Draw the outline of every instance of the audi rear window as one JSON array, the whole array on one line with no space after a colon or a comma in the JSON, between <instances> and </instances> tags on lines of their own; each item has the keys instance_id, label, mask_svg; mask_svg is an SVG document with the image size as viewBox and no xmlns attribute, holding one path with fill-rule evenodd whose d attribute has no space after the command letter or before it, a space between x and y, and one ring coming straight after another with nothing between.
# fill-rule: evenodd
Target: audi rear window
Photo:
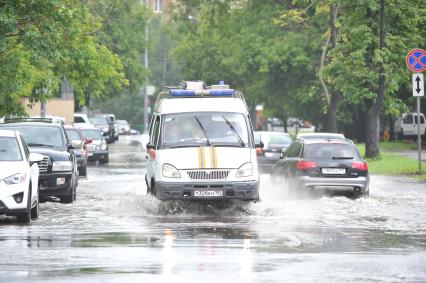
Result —
<instances>
[{"instance_id":1,"label":"audi rear window","mask_svg":"<svg viewBox=\"0 0 426 283\"><path fill-rule=\"evenodd\" d=\"M314 144L305 144L304 156L305 158L314 159L349 159L360 160L361 157L357 149L353 145L336 143L318 143Z\"/></svg>"}]
</instances>

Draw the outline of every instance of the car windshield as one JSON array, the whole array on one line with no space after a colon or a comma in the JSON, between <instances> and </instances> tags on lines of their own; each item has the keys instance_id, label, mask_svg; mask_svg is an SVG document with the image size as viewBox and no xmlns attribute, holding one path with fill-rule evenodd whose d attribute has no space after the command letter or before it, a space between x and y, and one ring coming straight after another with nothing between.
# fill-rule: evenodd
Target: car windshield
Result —
<instances>
[{"instance_id":1,"label":"car windshield","mask_svg":"<svg viewBox=\"0 0 426 283\"><path fill-rule=\"evenodd\" d=\"M12 137L0 137L0 161L21 161L22 159L22 155L17 141L16 138Z\"/></svg>"},{"instance_id":2,"label":"car windshield","mask_svg":"<svg viewBox=\"0 0 426 283\"><path fill-rule=\"evenodd\" d=\"M99 140L103 138L103 137L100 131L96 129L83 129L82 132L83 137L85 138L89 138L95 140Z\"/></svg>"},{"instance_id":3,"label":"car windshield","mask_svg":"<svg viewBox=\"0 0 426 283\"><path fill-rule=\"evenodd\" d=\"M81 140L80 136L77 130L73 129L66 129L66 132L69 140Z\"/></svg>"},{"instance_id":4,"label":"car windshield","mask_svg":"<svg viewBox=\"0 0 426 283\"><path fill-rule=\"evenodd\" d=\"M95 125L107 125L108 123L106 118L104 117L89 117L90 124L91 123Z\"/></svg>"},{"instance_id":5,"label":"car windshield","mask_svg":"<svg viewBox=\"0 0 426 283\"><path fill-rule=\"evenodd\" d=\"M309 144L305 145L305 150L304 157L311 159L352 159L357 160L361 159L360 154L354 146L348 144L330 143L319 143L317 144Z\"/></svg>"},{"instance_id":6,"label":"car windshield","mask_svg":"<svg viewBox=\"0 0 426 283\"><path fill-rule=\"evenodd\" d=\"M28 146L43 146L50 147L65 148L66 146L63 134L60 128L53 126L51 127L26 125L24 126L15 126L5 127L5 128L19 131L24 137L26 141Z\"/></svg>"},{"instance_id":7,"label":"car windshield","mask_svg":"<svg viewBox=\"0 0 426 283\"><path fill-rule=\"evenodd\" d=\"M246 121L242 113L234 113L202 112L200 113L191 113L169 114L164 116L163 127L162 143L165 148L181 147L207 145L244 147L248 147L248 129Z\"/></svg>"},{"instance_id":8,"label":"car windshield","mask_svg":"<svg viewBox=\"0 0 426 283\"><path fill-rule=\"evenodd\" d=\"M292 142L291 138L287 135L282 133L269 133L269 144L280 145L288 145Z\"/></svg>"}]
</instances>

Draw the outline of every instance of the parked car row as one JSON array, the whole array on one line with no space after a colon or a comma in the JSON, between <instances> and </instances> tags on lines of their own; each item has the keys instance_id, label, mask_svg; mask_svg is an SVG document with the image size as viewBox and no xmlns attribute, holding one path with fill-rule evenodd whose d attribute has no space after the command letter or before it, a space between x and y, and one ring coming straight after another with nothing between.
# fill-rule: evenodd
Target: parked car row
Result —
<instances>
[{"instance_id":1,"label":"parked car row","mask_svg":"<svg viewBox=\"0 0 426 283\"><path fill-rule=\"evenodd\" d=\"M255 132L255 142L263 144L263 148L256 149L259 167L265 173L271 173L274 183L286 190L288 194L298 197L314 194L337 194L350 195L356 198L369 195L369 182L368 165L363 159L354 143L341 134L327 133L305 133L297 135L294 141L285 133L269 132Z\"/></svg>"},{"instance_id":2,"label":"parked car row","mask_svg":"<svg viewBox=\"0 0 426 283\"><path fill-rule=\"evenodd\" d=\"M117 120L114 114L97 114L92 116L82 113L74 113L74 126L81 128L90 127L95 127L99 129L105 138L108 143L113 143L119 139L119 135L128 135L132 133L129 123L125 120Z\"/></svg>"},{"instance_id":3,"label":"parked car row","mask_svg":"<svg viewBox=\"0 0 426 283\"><path fill-rule=\"evenodd\" d=\"M87 176L87 161L98 161L102 163L108 163L108 146L100 131L95 126L65 125L63 121L52 118L20 118L4 119L0 126L0 213L17 217L18 222L29 222L33 219L37 218L39 203L51 200L58 200L62 203L72 203L76 200L78 181L78 176Z\"/></svg>"}]
</instances>

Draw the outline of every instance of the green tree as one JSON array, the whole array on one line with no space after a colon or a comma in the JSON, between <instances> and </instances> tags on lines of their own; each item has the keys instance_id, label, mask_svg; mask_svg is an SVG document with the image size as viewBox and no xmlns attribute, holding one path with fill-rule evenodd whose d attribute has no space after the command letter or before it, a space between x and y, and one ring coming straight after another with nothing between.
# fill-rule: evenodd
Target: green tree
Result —
<instances>
[{"instance_id":1,"label":"green tree","mask_svg":"<svg viewBox=\"0 0 426 283\"><path fill-rule=\"evenodd\" d=\"M32 1L3 1L0 5L0 82L1 99L0 110L0 115L23 114L21 99L25 97L31 100L43 100L47 97L54 95L63 76L67 76L76 88L77 101L84 101L85 92L90 91L97 95L109 84L117 88L126 83L121 71L122 67L121 63L117 56L104 46L94 41L92 31L100 25L87 8L81 1L71 0L34 0Z\"/></svg>"}]
</instances>

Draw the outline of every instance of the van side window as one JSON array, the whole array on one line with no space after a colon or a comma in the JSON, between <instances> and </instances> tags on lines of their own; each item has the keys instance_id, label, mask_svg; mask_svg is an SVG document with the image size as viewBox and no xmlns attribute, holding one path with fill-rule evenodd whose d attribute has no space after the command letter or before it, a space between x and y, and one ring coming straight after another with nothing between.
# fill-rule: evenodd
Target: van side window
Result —
<instances>
[{"instance_id":1,"label":"van side window","mask_svg":"<svg viewBox=\"0 0 426 283\"><path fill-rule=\"evenodd\" d=\"M421 115L420 118L420 124L424 124L425 122L424 116ZM415 124L418 124L418 116L416 116L418 115L414 116L415 120Z\"/></svg>"},{"instance_id":2,"label":"van side window","mask_svg":"<svg viewBox=\"0 0 426 283\"><path fill-rule=\"evenodd\" d=\"M296 143L291 144L289 148L288 148L286 152L287 156L288 157L292 158L299 157L300 155L301 146L300 144L295 142Z\"/></svg>"},{"instance_id":3,"label":"van side window","mask_svg":"<svg viewBox=\"0 0 426 283\"><path fill-rule=\"evenodd\" d=\"M150 143L156 146L157 146L160 130L160 116L156 116L153 126L153 130L152 132L151 139Z\"/></svg>"},{"instance_id":4,"label":"van side window","mask_svg":"<svg viewBox=\"0 0 426 283\"><path fill-rule=\"evenodd\" d=\"M406 115L403 120L403 123L406 124L412 124L413 122L413 116L411 115Z\"/></svg>"},{"instance_id":5,"label":"van side window","mask_svg":"<svg viewBox=\"0 0 426 283\"><path fill-rule=\"evenodd\" d=\"M302 146L302 144L298 143L296 143L295 150L295 156L293 156L297 158L301 156Z\"/></svg>"}]
</instances>

